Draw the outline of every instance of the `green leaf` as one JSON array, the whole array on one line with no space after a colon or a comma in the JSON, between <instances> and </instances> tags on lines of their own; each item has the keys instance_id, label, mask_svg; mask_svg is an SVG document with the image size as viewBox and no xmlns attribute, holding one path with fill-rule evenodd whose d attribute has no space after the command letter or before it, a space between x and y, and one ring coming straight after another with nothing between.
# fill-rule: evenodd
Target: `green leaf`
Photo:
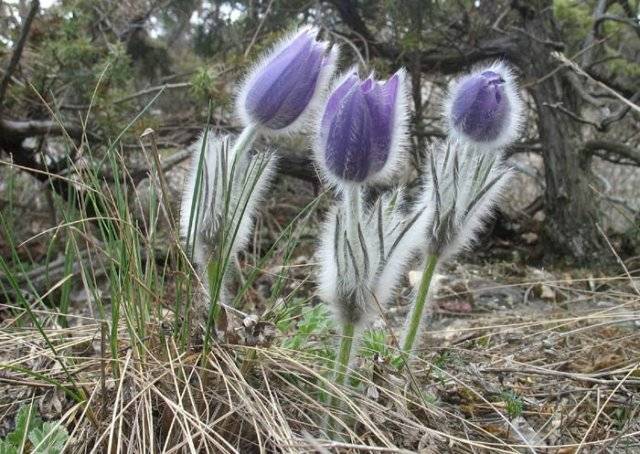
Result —
<instances>
[{"instance_id":1,"label":"green leaf","mask_svg":"<svg viewBox=\"0 0 640 454\"><path fill-rule=\"evenodd\" d=\"M376 330L370 329L365 331L362 339L361 352L362 357L373 358L375 354L385 358L391 357L393 352L386 343L386 331L379 329Z\"/></svg>"},{"instance_id":2,"label":"green leaf","mask_svg":"<svg viewBox=\"0 0 640 454\"><path fill-rule=\"evenodd\" d=\"M69 437L67 430L59 423L55 422L45 422L42 426L32 429L29 433L29 439L34 447L34 453L43 454L57 454L61 453Z\"/></svg>"},{"instance_id":3,"label":"green leaf","mask_svg":"<svg viewBox=\"0 0 640 454\"><path fill-rule=\"evenodd\" d=\"M16 426L13 432L8 434L5 441L18 448L23 447L23 441L27 439L27 435L33 428L42 426L42 421L35 410L30 406L24 405L26 406L21 407L16 416Z\"/></svg>"},{"instance_id":4,"label":"green leaf","mask_svg":"<svg viewBox=\"0 0 640 454\"><path fill-rule=\"evenodd\" d=\"M18 448L14 446L8 442L0 440L0 454L18 454Z\"/></svg>"},{"instance_id":5,"label":"green leaf","mask_svg":"<svg viewBox=\"0 0 640 454\"><path fill-rule=\"evenodd\" d=\"M283 346L286 348L297 350L305 346L312 335L321 336L329 331L332 321L330 316L330 312L326 305L319 304L313 307L303 309L302 318L298 323L296 332L292 337L284 341Z\"/></svg>"}]
</instances>

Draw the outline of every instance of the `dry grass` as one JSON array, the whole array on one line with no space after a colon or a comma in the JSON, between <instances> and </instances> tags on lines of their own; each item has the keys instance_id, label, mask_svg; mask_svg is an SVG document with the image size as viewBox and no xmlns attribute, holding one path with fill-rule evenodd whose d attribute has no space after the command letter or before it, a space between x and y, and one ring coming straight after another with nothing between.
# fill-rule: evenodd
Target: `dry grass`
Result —
<instances>
[{"instance_id":1,"label":"dry grass","mask_svg":"<svg viewBox=\"0 0 640 454\"><path fill-rule=\"evenodd\" d=\"M0 412L6 422L21 404L36 400L44 417L59 418L72 432L67 452L403 452L548 452L603 452L636 452L640 444L640 341L640 300L625 278L592 280L598 287L591 291L582 279L544 281L546 295L555 294L554 301L537 298L540 282L471 290L473 313L436 315L426 345L407 370L397 372L382 358L358 362L361 387L336 389L317 357L279 347L278 339L270 346L217 345L205 359L197 348L185 350L176 345L161 320L150 320L147 340L128 339L123 325L118 360L112 361L101 340L101 326L87 319L72 329L52 328L46 331L59 356L55 358L36 330L12 328L11 320L5 320L0 339L4 359L0 382ZM481 298L500 298L506 288L519 289L531 299L503 311L483 312ZM331 409L318 398L317 388L340 395L348 403L346 415ZM321 426L325 418L337 418L341 442L331 441ZM453 281L473 286L474 267L460 267L452 273ZM75 404L59 385L86 392L87 401ZM440 302L470 298L443 285ZM67 380L57 363L64 360L74 380ZM510 398L522 411L510 408Z\"/></svg>"}]
</instances>

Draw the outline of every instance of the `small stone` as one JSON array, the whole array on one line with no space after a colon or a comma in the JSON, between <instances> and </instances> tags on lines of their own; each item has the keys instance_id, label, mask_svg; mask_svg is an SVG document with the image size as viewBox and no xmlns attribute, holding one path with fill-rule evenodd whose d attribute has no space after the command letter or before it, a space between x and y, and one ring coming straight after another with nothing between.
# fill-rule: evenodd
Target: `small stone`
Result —
<instances>
[{"instance_id":1,"label":"small stone","mask_svg":"<svg viewBox=\"0 0 640 454\"><path fill-rule=\"evenodd\" d=\"M250 328L256 325L258 321L258 317L256 315L252 314L250 315L249 315L243 319L243 324L246 328Z\"/></svg>"},{"instance_id":2,"label":"small stone","mask_svg":"<svg viewBox=\"0 0 640 454\"><path fill-rule=\"evenodd\" d=\"M556 294L555 290L551 287L545 284L542 284L540 290L540 296L542 299L551 300L555 300L556 298Z\"/></svg>"},{"instance_id":3,"label":"small stone","mask_svg":"<svg viewBox=\"0 0 640 454\"><path fill-rule=\"evenodd\" d=\"M543 223L546 218L546 216L544 212L542 211L537 211L533 217L533 218L536 222Z\"/></svg>"},{"instance_id":4,"label":"small stone","mask_svg":"<svg viewBox=\"0 0 640 454\"><path fill-rule=\"evenodd\" d=\"M413 270L408 272L408 279L410 284L412 287L416 287L419 285L421 278L421 272L417 270Z\"/></svg>"}]
</instances>

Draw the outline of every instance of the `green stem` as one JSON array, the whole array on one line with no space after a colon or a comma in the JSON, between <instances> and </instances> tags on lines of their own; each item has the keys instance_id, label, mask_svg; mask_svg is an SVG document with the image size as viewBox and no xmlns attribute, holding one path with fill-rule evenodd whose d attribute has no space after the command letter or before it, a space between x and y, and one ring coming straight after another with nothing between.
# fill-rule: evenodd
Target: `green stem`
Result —
<instances>
[{"instance_id":1,"label":"green stem","mask_svg":"<svg viewBox=\"0 0 640 454\"><path fill-rule=\"evenodd\" d=\"M342 386L345 380L350 358L355 330L355 324L348 322L344 324L342 337L339 352L336 361L336 375L335 379L338 386Z\"/></svg>"},{"instance_id":2,"label":"green stem","mask_svg":"<svg viewBox=\"0 0 640 454\"><path fill-rule=\"evenodd\" d=\"M350 361L351 353L355 331L355 324L350 322L346 322L343 327L342 337L338 354L335 363L335 384L339 387L343 387L347 374L348 366ZM337 436L335 432L335 416L329 414L325 422L326 426L330 431L333 437ZM333 394L331 398L331 409L339 409L341 406L341 400L338 395Z\"/></svg>"},{"instance_id":3,"label":"green stem","mask_svg":"<svg viewBox=\"0 0 640 454\"><path fill-rule=\"evenodd\" d=\"M430 285L437 264L438 258L436 255L428 255L425 262L425 267L422 274L421 280L416 299L402 347L402 355L405 360L413 347L419 328L427 298Z\"/></svg>"}]
</instances>

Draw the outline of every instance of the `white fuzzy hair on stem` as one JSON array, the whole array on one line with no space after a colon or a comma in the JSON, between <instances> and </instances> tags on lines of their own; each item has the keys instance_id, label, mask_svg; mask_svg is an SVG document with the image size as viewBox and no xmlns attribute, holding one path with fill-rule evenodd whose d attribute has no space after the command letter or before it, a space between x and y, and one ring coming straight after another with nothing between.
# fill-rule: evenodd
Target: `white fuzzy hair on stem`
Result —
<instances>
[{"instance_id":1,"label":"white fuzzy hair on stem","mask_svg":"<svg viewBox=\"0 0 640 454\"><path fill-rule=\"evenodd\" d=\"M182 198L180 221L180 233L187 243L189 254L193 249L193 259L201 271L206 269L207 263L222 246L225 252L232 256L248 242L253 224L256 208L270 182L275 171L276 159L272 153L259 153L252 156L248 151L241 152L236 160L236 151L228 136L219 137L206 133L192 145L193 157Z\"/></svg>"},{"instance_id":2,"label":"white fuzzy hair on stem","mask_svg":"<svg viewBox=\"0 0 640 454\"><path fill-rule=\"evenodd\" d=\"M374 314L379 313L379 306L383 307L390 302L399 283L400 279L418 248L417 230L413 228L417 216L406 217L401 211L404 196L400 190L381 197L372 205L363 210L358 223L358 238L352 242L348 236L344 206L335 206L328 214L321 233L318 257L320 264L318 279L318 295L331 306L336 317L344 323L353 323L358 328L363 326Z\"/></svg>"}]
</instances>

